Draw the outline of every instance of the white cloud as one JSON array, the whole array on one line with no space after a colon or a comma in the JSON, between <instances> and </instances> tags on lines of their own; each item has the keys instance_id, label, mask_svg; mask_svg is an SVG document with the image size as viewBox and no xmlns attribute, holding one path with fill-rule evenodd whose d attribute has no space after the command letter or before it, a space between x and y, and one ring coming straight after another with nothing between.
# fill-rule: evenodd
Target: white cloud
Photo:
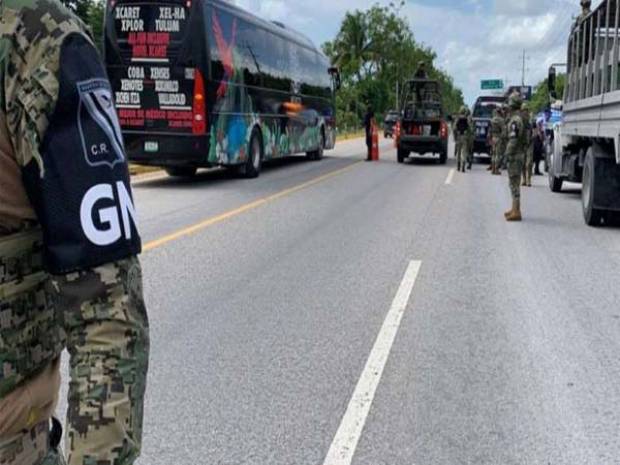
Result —
<instances>
[{"instance_id":1,"label":"white cloud","mask_svg":"<svg viewBox=\"0 0 620 465\"><path fill-rule=\"evenodd\" d=\"M566 38L574 17L580 12L577 0L410 0L402 12L409 20L417 40L433 48L439 54L436 64L452 75L457 86L463 89L467 101L471 103L478 96L481 79L503 78L508 84L521 84L522 54L526 49L526 80L528 84L535 84L544 78L551 63L565 61ZM306 34L318 45L334 37L347 10L368 8L377 2L373 0L315 0L311 2L299 0L236 0L237 4L265 18L282 21ZM390 0L379 0L379 4L388 5Z\"/></svg>"}]
</instances>

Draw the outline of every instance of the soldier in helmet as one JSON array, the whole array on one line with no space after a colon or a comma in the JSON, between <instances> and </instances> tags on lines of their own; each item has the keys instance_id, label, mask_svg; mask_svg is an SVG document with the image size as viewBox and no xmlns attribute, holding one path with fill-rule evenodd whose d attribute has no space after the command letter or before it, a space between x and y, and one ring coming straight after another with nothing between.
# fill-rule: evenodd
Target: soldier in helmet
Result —
<instances>
[{"instance_id":1,"label":"soldier in helmet","mask_svg":"<svg viewBox=\"0 0 620 465\"><path fill-rule=\"evenodd\" d=\"M66 463L58 447L62 433L59 422L52 419L59 393L61 351L68 349L70 372L66 444L69 465L131 465L140 454L143 409L149 346L148 322L142 291L141 268L137 256L141 249L122 138L106 72L85 26L56 0L3 0L0 4L0 396L0 465L56 465Z\"/></svg>"},{"instance_id":2,"label":"soldier in helmet","mask_svg":"<svg viewBox=\"0 0 620 465\"><path fill-rule=\"evenodd\" d=\"M521 199L520 186L523 167L526 156L525 154L527 146L526 135L526 127L521 114L522 101L521 97L518 93L514 93L509 97L510 117L507 128L508 132L508 142L506 150L506 155L508 167L509 183L512 199L512 208L505 215L506 220L511 222L522 220L521 207Z\"/></svg>"},{"instance_id":3,"label":"soldier in helmet","mask_svg":"<svg viewBox=\"0 0 620 465\"><path fill-rule=\"evenodd\" d=\"M525 129L526 153L525 163L523 167L522 182L522 187L531 187L532 174L534 161L533 159L534 155L534 126L531 120L531 115L528 104L524 102L521 108L521 115L524 123Z\"/></svg>"},{"instance_id":4,"label":"soldier in helmet","mask_svg":"<svg viewBox=\"0 0 620 465\"><path fill-rule=\"evenodd\" d=\"M591 12L591 7L592 1L590 0L581 0L581 2L580 2L582 10L580 14L577 18L576 23L577 26L581 24L587 17Z\"/></svg>"},{"instance_id":5,"label":"soldier in helmet","mask_svg":"<svg viewBox=\"0 0 620 465\"><path fill-rule=\"evenodd\" d=\"M427 66L426 62L422 60L418 62L418 66L414 76L417 79L428 79L429 75L428 76Z\"/></svg>"},{"instance_id":6,"label":"soldier in helmet","mask_svg":"<svg viewBox=\"0 0 620 465\"><path fill-rule=\"evenodd\" d=\"M466 106L462 106L459 113L455 119L454 126L455 149L457 161L457 168L459 172L466 172L467 155L468 135L470 129L469 126L468 109Z\"/></svg>"}]
</instances>

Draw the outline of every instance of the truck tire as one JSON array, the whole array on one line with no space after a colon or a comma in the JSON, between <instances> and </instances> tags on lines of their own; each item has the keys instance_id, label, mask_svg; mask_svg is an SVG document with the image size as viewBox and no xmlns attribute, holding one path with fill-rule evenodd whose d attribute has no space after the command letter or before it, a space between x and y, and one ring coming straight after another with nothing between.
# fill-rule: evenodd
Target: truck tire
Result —
<instances>
[{"instance_id":1,"label":"truck tire","mask_svg":"<svg viewBox=\"0 0 620 465\"><path fill-rule=\"evenodd\" d=\"M448 156L448 152L447 149L440 151L439 164L444 165L447 163Z\"/></svg>"},{"instance_id":2,"label":"truck tire","mask_svg":"<svg viewBox=\"0 0 620 465\"><path fill-rule=\"evenodd\" d=\"M257 178L260 174L262 166L263 152L261 138L258 130L256 128L252 134L248 149L248 157L245 163L238 168L238 173L240 177L248 179Z\"/></svg>"},{"instance_id":3,"label":"truck tire","mask_svg":"<svg viewBox=\"0 0 620 465\"><path fill-rule=\"evenodd\" d=\"M399 148L397 151L397 159L398 163L404 163L405 159L408 157L409 153L409 152Z\"/></svg>"},{"instance_id":4,"label":"truck tire","mask_svg":"<svg viewBox=\"0 0 620 465\"><path fill-rule=\"evenodd\" d=\"M594 205L595 201L596 179L596 157L595 159L593 148L591 147L587 150L583 171L582 194L582 202L584 218L587 225L595 227L600 226L605 214L605 210L596 209Z\"/></svg>"},{"instance_id":5,"label":"truck tire","mask_svg":"<svg viewBox=\"0 0 620 465\"><path fill-rule=\"evenodd\" d=\"M556 177L553 173L552 169L549 169L548 174L549 186L551 191L555 193L557 193L561 192L563 184L563 179L561 178Z\"/></svg>"},{"instance_id":6,"label":"truck tire","mask_svg":"<svg viewBox=\"0 0 620 465\"><path fill-rule=\"evenodd\" d=\"M194 177L198 169L194 167L166 167L165 170L167 174L171 177L182 177L189 178Z\"/></svg>"}]
</instances>

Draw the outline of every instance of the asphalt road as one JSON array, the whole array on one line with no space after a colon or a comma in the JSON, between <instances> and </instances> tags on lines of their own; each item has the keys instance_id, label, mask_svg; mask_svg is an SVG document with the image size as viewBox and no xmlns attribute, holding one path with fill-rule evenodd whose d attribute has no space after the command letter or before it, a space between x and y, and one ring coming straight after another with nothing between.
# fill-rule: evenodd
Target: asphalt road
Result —
<instances>
[{"instance_id":1,"label":"asphalt road","mask_svg":"<svg viewBox=\"0 0 620 465\"><path fill-rule=\"evenodd\" d=\"M258 180L236 180L219 171L205 172L193 181L173 180L158 175L135 182L134 191L147 250L142 257L152 334L152 348L142 465L348 465L347 453L355 465L561 465L620 465L620 228L591 229L582 222L578 185L562 194L550 193L542 176L523 195L523 224L507 224L502 217L510 202L507 178L490 176L479 163L470 174L454 173L454 158L445 167L426 160L399 166L389 142L383 145L381 163L364 163L362 141L344 142L322 162L288 161L269 166ZM349 444L349 450L325 459L338 444ZM420 268L410 281L406 272L413 262Z\"/></svg>"}]
</instances>

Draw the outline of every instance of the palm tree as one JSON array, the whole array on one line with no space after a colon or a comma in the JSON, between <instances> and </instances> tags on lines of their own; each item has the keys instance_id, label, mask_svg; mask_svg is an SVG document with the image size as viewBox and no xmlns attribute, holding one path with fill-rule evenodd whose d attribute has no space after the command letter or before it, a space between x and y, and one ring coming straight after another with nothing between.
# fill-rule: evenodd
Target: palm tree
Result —
<instances>
[{"instance_id":1,"label":"palm tree","mask_svg":"<svg viewBox=\"0 0 620 465\"><path fill-rule=\"evenodd\" d=\"M362 80L363 73L368 74L371 69L376 56L373 43L368 34L368 29L365 16L362 12L357 11L354 13L347 13L334 44L334 49L337 65L343 69L348 70L357 78L358 82Z\"/></svg>"}]
</instances>

